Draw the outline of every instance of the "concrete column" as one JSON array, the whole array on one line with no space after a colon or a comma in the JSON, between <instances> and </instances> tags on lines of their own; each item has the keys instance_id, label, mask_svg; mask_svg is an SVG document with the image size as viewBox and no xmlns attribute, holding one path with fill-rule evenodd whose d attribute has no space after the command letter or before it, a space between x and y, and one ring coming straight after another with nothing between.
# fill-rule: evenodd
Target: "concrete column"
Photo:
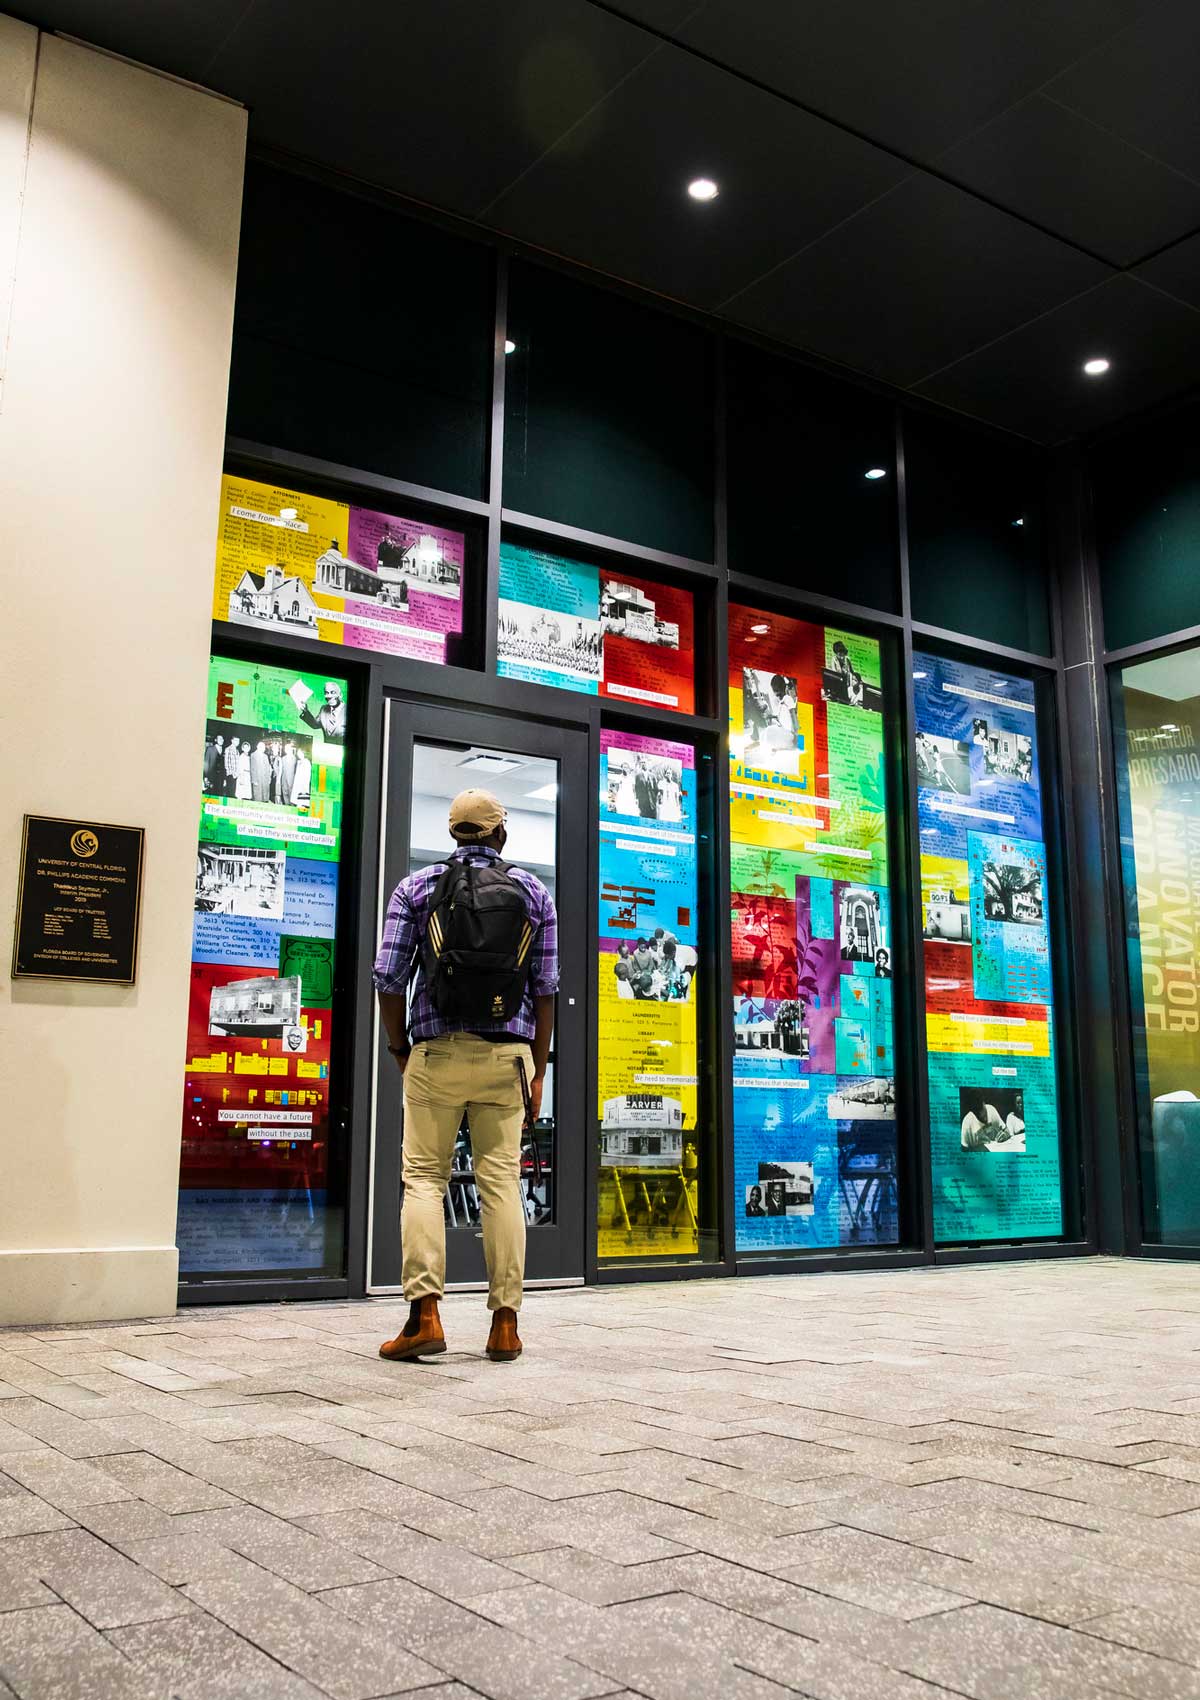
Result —
<instances>
[{"instance_id":1,"label":"concrete column","mask_svg":"<svg viewBox=\"0 0 1200 1700\"><path fill-rule=\"evenodd\" d=\"M0 511L3 515L5 606L0 622L0 747L5 771L0 818L0 890L9 920L0 974L0 1321L60 1322L172 1312L177 1268L174 1234L204 693L247 116L239 106L121 60L0 17L0 328L9 331L0 381ZM146 868L138 981L131 989L9 979L21 817L26 811L146 827Z\"/></svg>"}]
</instances>

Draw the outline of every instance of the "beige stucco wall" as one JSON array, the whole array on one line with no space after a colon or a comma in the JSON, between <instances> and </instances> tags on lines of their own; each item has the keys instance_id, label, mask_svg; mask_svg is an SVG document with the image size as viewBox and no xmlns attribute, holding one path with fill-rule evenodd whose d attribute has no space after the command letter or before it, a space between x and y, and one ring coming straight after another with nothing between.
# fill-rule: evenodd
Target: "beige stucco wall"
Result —
<instances>
[{"instance_id":1,"label":"beige stucco wall","mask_svg":"<svg viewBox=\"0 0 1200 1700\"><path fill-rule=\"evenodd\" d=\"M0 513L3 517L5 608L0 623L0 798L0 900L6 920L0 987L0 1321L48 1321L156 1314L174 1309L174 1233L200 747L247 115L237 106L125 62L0 17L0 326L9 326L0 400ZM139 971L132 989L9 979L22 813L57 814L146 827L146 863Z\"/></svg>"}]
</instances>

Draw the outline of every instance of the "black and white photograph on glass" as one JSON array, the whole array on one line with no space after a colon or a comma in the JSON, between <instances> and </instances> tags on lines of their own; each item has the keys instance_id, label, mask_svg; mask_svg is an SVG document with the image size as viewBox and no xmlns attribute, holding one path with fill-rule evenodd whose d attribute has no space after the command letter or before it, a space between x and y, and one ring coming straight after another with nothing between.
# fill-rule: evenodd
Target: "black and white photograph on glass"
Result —
<instances>
[{"instance_id":1,"label":"black and white photograph on glass","mask_svg":"<svg viewBox=\"0 0 1200 1700\"><path fill-rule=\"evenodd\" d=\"M302 679L297 679L286 693L294 704L301 721L314 729L323 743L336 745L344 743L346 728L346 706L341 685L336 681L326 680L320 698Z\"/></svg>"},{"instance_id":2,"label":"black and white photograph on glass","mask_svg":"<svg viewBox=\"0 0 1200 1700\"><path fill-rule=\"evenodd\" d=\"M683 820L682 759L649 755L613 745L606 752L607 788L604 800L607 812L646 821L677 824Z\"/></svg>"},{"instance_id":3,"label":"black and white photograph on glass","mask_svg":"<svg viewBox=\"0 0 1200 1700\"><path fill-rule=\"evenodd\" d=\"M227 721L208 720L202 767L202 792L206 797L273 804L290 808L301 814L310 812L312 773L312 738L306 735L292 735Z\"/></svg>"},{"instance_id":4,"label":"black and white photograph on glass","mask_svg":"<svg viewBox=\"0 0 1200 1700\"><path fill-rule=\"evenodd\" d=\"M683 1161L684 1110L679 1100L660 1093L636 1092L614 1097L605 1101L601 1120L600 1161L603 1166L614 1168L649 1168L678 1167Z\"/></svg>"},{"instance_id":5,"label":"black and white photograph on glass","mask_svg":"<svg viewBox=\"0 0 1200 1700\"><path fill-rule=\"evenodd\" d=\"M561 674L577 679L598 682L602 676L603 633L600 621L537 607L517 601L501 599L498 606L498 656L500 660Z\"/></svg>"},{"instance_id":6,"label":"black and white photograph on glass","mask_svg":"<svg viewBox=\"0 0 1200 1700\"><path fill-rule=\"evenodd\" d=\"M987 731L983 745L985 773L997 777L1014 779L1027 783L1033 782L1032 740L1031 736L991 726Z\"/></svg>"},{"instance_id":7,"label":"black and white photograph on glass","mask_svg":"<svg viewBox=\"0 0 1200 1700\"><path fill-rule=\"evenodd\" d=\"M457 596L460 588L461 566L446 559L443 544L434 534L387 528L380 538L376 551L376 567L384 583L405 580L417 588L436 594Z\"/></svg>"},{"instance_id":8,"label":"black and white photograph on glass","mask_svg":"<svg viewBox=\"0 0 1200 1700\"><path fill-rule=\"evenodd\" d=\"M999 862L985 860L982 865L984 914L988 920L1019 925L1040 925L1044 920L1044 898L1041 872L1036 862L1015 860Z\"/></svg>"},{"instance_id":9,"label":"black and white photograph on glass","mask_svg":"<svg viewBox=\"0 0 1200 1700\"><path fill-rule=\"evenodd\" d=\"M695 947L680 944L674 935L660 928L634 940L619 942L613 962L613 974L618 982L618 996L643 1001L670 1002L687 1002L691 995L698 959Z\"/></svg>"},{"instance_id":10,"label":"black and white photograph on glass","mask_svg":"<svg viewBox=\"0 0 1200 1700\"><path fill-rule=\"evenodd\" d=\"M799 772L798 697L796 680L786 675L747 668L743 672L743 762L777 772L795 775Z\"/></svg>"},{"instance_id":11,"label":"black and white photograph on glass","mask_svg":"<svg viewBox=\"0 0 1200 1700\"><path fill-rule=\"evenodd\" d=\"M605 634L622 637L664 648L679 649L679 628L677 623L665 622L658 618L656 602L641 589L615 579L601 579L600 608L601 623Z\"/></svg>"},{"instance_id":12,"label":"black and white photograph on glass","mask_svg":"<svg viewBox=\"0 0 1200 1700\"><path fill-rule=\"evenodd\" d=\"M971 791L970 746L968 742L919 731L914 739L919 786L969 798Z\"/></svg>"},{"instance_id":13,"label":"black and white photograph on glass","mask_svg":"<svg viewBox=\"0 0 1200 1700\"><path fill-rule=\"evenodd\" d=\"M1026 1152L1026 1126L1024 1116L1023 1090L1016 1088L1001 1088L990 1085L979 1087L960 1087L960 1142L963 1150L974 1152L998 1152L1020 1154Z\"/></svg>"},{"instance_id":14,"label":"black and white photograph on glass","mask_svg":"<svg viewBox=\"0 0 1200 1700\"><path fill-rule=\"evenodd\" d=\"M869 886L847 885L839 892L838 935L842 961L876 963L881 953L890 978L890 948L880 890Z\"/></svg>"},{"instance_id":15,"label":"black and white photograph on glass","mask_svg":"<svg viewBox=\"0 0 1200 1700\"><path fill-rule=\"evenodd\" d=\"M294 631L307 636L316 636L318 608L307 584L280 564L269 564L256 571L246 569L228 596L228 619L234 623Z\"/></svg>"},{"instance_id":16,"label":"black and white photograph on glass","mask_svg":"<svg viewBox=\"0 0 1200 1700\"><path fill-rule=\"evenodd\" d=\"M966 896L960 898L952 887L932 887L923 901L923 935L926 940L968 945L971 941L970 904Z\"/></svg>"},{"instance_id":17,"label":"black and white photograph on glass","mask_svg":"<svg viewBox=\"0 0 1200 1700\"><path fill-rule=\"evenodd\" d=\"M894 1080L889 1076L838 1077L836 1091L827 1098L827 1112L829 1119L839 1121L868 1120L895 1120L895 1097Z\"/></svg>"},{"instance_id":18,"label":"black and white photograph on glass","mask_svg":"<svg viewBox=\"0 0 1200 1700\"><path fill-rule=\"evenodd\" d=\"M803 1161L759 1162L758 1169L758 1190L761 1198L762 1212L765 1216L805 1216L814 1214L814 1172L812 1163ZM746 1215L754 1214L750 1208L750 1194L755 1188L747 1188Z\"/></svg>"},{"instance_id":19,"label":"black and white photograph on glass","mask_svg":"<svg viewBox=\"0 0 1200 1700\"><path fill-rule=\"evenodd\" d=\"M455 599L459 598L461 567L446 560L437 536L385 529L376 546L376 558L373 564L358 564L342 551L336 537L314 564L314 582L317 592L345 597L348 601L372 603L404 613L410 608L410 590Z\"/></svg>"},{"instance_id":20,"label":"black and white photograph on glass","mask_svg":"<svg viewBox=\"0 0 1200 1700\"><path fill-rule=\"evenodd\" d=\"M840 639L833 643L830 653L830 665L823 669L821 695L824 702L868 709L877 712L882 712L882 693L878 686L866 681L854 664L846 644Z\"/></svg>"},{"instance_id":21,"label":"black and white photograph on glass","mask_svg":"<svg viewBox=\"0 0 1200 1700\"><path fill-rule=\"evenodd\" d=\"M195 910L202 913L235 915L262 919L279 920L283 918L286 854L283 850L246 848L216 844L202 844L198 847L195 895Z\"/></svg>"},{"instance_id":22,"label":"black and white photograph on glass","mask_svg":"<svg viewBox=\"0 0 1200 1700\"><path fill-rule=\"evenodd\" d=\"M734 999L734 1037L736 1050L746 1052L775 1052L804 1059L809 1056L809 1032L804 1020L805 1006L801 999L758 998L748 993Z\"/></svg>"},{"instance_id":23,"label":"black and white photograph on glass","mask_svg":"<svg viewBox=\"0 0 1200 1700\"><path fill-rule=\"evenodd\" d=\"M265 1037L282 1039L292 1033L306 1034L300 1023L302 984L299 976L282 977L272 975L249 977L213 987L209 996L209 1036ZM295 1052L306 1048L306 1035L303 1043L292 1041L287 1048Z\"/></svg>"}]
</instances>

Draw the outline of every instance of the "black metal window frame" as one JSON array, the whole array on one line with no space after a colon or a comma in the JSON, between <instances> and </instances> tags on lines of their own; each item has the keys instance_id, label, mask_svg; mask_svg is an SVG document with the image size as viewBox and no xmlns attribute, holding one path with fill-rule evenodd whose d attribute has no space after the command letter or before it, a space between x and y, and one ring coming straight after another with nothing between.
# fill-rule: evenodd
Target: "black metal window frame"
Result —
<instances>
[{"instance_id":1,"label":"black metal window frame","mask_svg":"<svg viewBox=\"0 0 1200 1700\"><path fill-rule=\"evenodd\" d=\"M415 697L586 726L596 767L601 723L690 740L716 755L711 810L714 853L701 885L723 909L730 887L727 703L728 602L750 602L818 623L838 622L884 641L896 703L888 756L897 888L905 896L904 978L897 977L897 1041L908 1047L907 1128L898 1130L908 1165L909 1198L900 1205L906 1243L896 1248L739 1257L734 1253L732 1085L731 974L727 937L718 956L708 1032L717 1087L720 1258L710 1262L598 1266L595 1243L596 1174L585 1186L586 1280L606 1282L997 1261L1130 1249L1131 1239L1113 1232L1113 1207L1130 1177L1127 1107L1099 1104L1097 1085L1121 1076L1121 1023L1104 1021L1114 1002L1111 905L1101 889L1098 902L1109 942L1105 995L1081 933L1096 912L1097 894L1078 873L1080 844L1096 848L1094 872L1111 865L1111 824L1104 816L1106 714L1081 679L1096 662L1092 625L1099 598L1093 550L1086 560L1087 490L1077 464L1047 456L1048 506L1054 542L1048 574L1052 654L1021 650L913 619L902 412L949 416L894 391L643 292L371 187L262 150L255 156L471 238L494 252L495 309L486 496L481 500L229 435L225 469L339 498L395 506L466 532L468 585L477 586L463 641L471 665L436 665L328 643L318 646L323 661L349 676L363 716L357 780L358 818L344 823L339 953L354 981L345 1006L344 1115L347 1121L346 1274L343 1278L256 1278L181 1284L181 1303L361 1296L366 1292L368 1161L374 1026L368 970L376 924L380 814L378 778L385 696ZM1079 1154L1074 1184L1064 1171L1064 1210L1073 1232L1060 1240L936 1247L933 1241L921 931L912 659L914 648L928 648L1035 679L1039 693L1039 723L1051 729L1048 764L1058 782L1046 787L1047 843L1061 918L1054 937L1056 985L1073 992L1068 1009L1057 1013L1063 1112L1071 1121L1067 1143ZM503 485L509 262L520 257L702 326L712 338L714 369L713 560L696 560L505 507ZM737 340L891 402L894 422L893 537L901 610L890 613L730 570L728 553L724 350ZM500 551L504 536L689 588L696 596L697 707L703 712L680 714L503 678L496 673ZM314 652L283 633L248 634L244 627L213 621L212 649L311 663ZM585 1089L595 1101L597 1047L592 1034ZM1110 1040L1107 1060L1094 1067L1098 1030ZM1004 434L970 421L980 440L1010 441ZM1078 749L1085 727L1094 747ZM598 920L594 888L590 924Z\"/></svg>"}]
</instances>

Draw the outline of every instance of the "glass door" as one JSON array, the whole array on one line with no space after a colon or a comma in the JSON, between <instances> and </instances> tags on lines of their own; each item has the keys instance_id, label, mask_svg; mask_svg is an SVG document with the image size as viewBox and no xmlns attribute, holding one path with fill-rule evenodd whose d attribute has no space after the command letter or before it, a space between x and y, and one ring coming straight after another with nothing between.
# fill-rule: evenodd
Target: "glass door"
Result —
<instances>
[{"instance_id":1,"label":"glass door","mask_svg":"<svg viewBox=\"0 0 1200 1700\"><path fill-rule=\"evenodd\" d=\"M587 866L587 733L487 714L391 700L385 706L385 801L379 923L397 881L445 859L453 847L446 822L450 800L460 791L474 786L494 792L508 813L506 861L536 875L553 895L558 913L562 977L541 1116L522 1153L522 1187L528 1226L526 1274L530 1282L582 1279L585 1141L585 1026ZM399 1289L403 1081L379 1040L372 1147L371 1235L368 1289L374 1293ZM447 1232L447 1286L459 1287L485 1284L479 1201L472 1158L469 1116L463 1117L443 1207Z\"/></svg>"}]
</instances>

